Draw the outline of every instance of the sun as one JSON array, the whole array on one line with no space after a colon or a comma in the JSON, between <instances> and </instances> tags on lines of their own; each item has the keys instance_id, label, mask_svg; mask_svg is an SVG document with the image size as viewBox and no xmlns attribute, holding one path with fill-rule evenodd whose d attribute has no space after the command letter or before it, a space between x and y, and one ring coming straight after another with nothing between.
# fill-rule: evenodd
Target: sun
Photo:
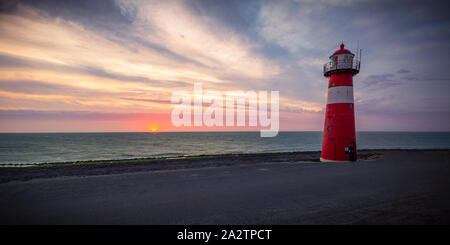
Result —
<instances>
[{"instance_id":1,"label":"sun","mask_svg":"<svg viewBox=\"0 0 450 245\"><path fill-rule=\"evenodd\" d=\"M154 133L158 132L158 128L159 129L157 125L150 125L148 128L150 132Z\"/></svg>"}]
</instances>

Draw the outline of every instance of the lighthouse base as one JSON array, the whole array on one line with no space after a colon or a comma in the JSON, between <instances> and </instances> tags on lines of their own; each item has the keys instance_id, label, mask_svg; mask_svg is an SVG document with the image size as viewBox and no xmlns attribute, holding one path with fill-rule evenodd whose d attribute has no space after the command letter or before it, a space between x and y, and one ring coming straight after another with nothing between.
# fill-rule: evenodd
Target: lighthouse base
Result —
<instances>
[{"instance_id":1,"label":"lighthouse base","mask_svg":"<svg viewBox=\"0 0 450 245\"><path fill-rule=\"evenodd\" d=\"M331 160L320 157L320 161L323 162L352 162L349 160Z\"/></svg>"}]
</instances>

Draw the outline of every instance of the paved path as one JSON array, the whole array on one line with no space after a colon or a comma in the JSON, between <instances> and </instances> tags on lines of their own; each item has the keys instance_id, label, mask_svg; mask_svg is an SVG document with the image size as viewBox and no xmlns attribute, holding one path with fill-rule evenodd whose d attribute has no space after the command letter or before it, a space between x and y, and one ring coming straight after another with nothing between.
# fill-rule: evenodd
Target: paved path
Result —
<instances>
[{"instance_id":1,"label":"paved path","mask_svg":"<svg viewBox=\"0 0 450 245\"><path fill-rule=\"evenodd\" d=\"M338 163L296 162L261 164L242 166L156 171L80 177L60 177L8 182L0 185L0 224L7 224L443 224L450 224L450 168L448 151L428 152L420 152L389 151L383 153L383 159L353 163Z\"/></svg>"}]
</instances>

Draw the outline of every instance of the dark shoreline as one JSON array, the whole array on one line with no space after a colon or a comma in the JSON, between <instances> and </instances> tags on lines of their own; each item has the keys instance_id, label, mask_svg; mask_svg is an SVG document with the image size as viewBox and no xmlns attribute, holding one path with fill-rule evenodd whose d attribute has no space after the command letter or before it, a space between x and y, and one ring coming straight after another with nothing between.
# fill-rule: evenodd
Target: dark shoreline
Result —
<instances>
[{"instance_id":1,"label":"dark shoreline","mask_svg":"<svg viewBox=\"0 0 450 245\"><path fill-rule=\"evenodd\" d=\"M14 168L37 167L71 166L75 165L96 164L124 163L135 162L150 162L154 161L177 160L199 158L201 159L210 158L243 157L254 156L260 156L258 157L267 156L285 155L300 154L308 154L319 153L322 151L295 151L291 152L273 152L251 153L234 153L216 154L194 155L183 155L177 156L157 157L132 158L114 159L85 160L74 161L52 162L19 163L0 163L0 168ZM382 152L391 151L409 151L413 152L422 151L446 151L450 149L441 148L431 149L407 149L395 148L393 149L364 149L358 150L358 154L364 158L366 153L382 151ZM311 161L319 161L319 159L311 159Z\"/></svg>"},{"instance_id":2,"label":"dark shoreline","mask_svg":"<svg viewBox=\"0 0 450 245\"><path fill-rule=\"evenodd\" d=\"M26 181L39 178L50 178L66 176L76 176L81 177L85 176L104 175L128 173L150 171L173 170L215 167L232 166L243 166L274 163L294 163L298 162L309 163L319 163L320 151L309 151L307 152L285 152L265 153L243 154L203 155L194 156L153 158L110 160L88 161L69 162L29 165L25 167L7 166L0 167L0 184L12 181ZM450 150L433 149L429 150L407 149L383 149L379 150L358 150L359 161L367 161L379 159L383 157L383 153L390 152L426 152L441 151L450 153Z\"/></svg>"},{"instance_id":3,"label":"dark shoreline","mask_svg":"<svg viewBox=\"0 0 450 245\"><path fill-rule=\"evenodd\" d=\"M303 151L301 152L278 152L256 153L236 153L222 154L200 155L182 155L178 156L156 157L135 158L113 159L91 160L70 161L58 162L27 163L9 163L0 163L0 167L8 168L39 167L71 166L75 165L96 164L126 163L135 162L139 163L140 162L166 161L169 160L179 160L199 158L199 159L216 158L238 157L257 156L271 156L278 155L295 154L299 154L320 153L320 151Z\"/></svg>"}]
</instances>

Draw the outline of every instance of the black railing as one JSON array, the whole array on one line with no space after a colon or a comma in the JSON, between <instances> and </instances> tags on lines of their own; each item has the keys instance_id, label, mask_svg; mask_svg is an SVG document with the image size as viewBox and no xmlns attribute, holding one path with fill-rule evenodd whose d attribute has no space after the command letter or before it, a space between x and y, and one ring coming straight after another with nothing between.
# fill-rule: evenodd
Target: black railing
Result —
<instances>
[{"instance_id":1,"label":"black railing","mask_svg":"<svg viewBox=\"0 0 450 245\"><path fill-rule=\"evenodd\" d=\"M360 61L355 59L354 60L346 61L339 61L337 65L330 61L325 64L324 63L323 70L325 76L326 76L330 74L339 70L350 70L355 74L359 73L360 69Z\"/></svg>"}]
</instances>

